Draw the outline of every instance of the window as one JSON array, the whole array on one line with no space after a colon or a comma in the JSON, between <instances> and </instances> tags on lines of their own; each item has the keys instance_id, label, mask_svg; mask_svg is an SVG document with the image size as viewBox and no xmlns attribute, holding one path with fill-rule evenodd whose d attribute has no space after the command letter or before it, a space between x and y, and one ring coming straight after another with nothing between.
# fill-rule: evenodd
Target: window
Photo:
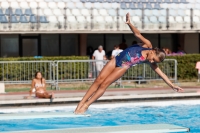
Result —
<instances>
[{"instance_id":1,"label":"window","mask_svg":"<svg viewBox=\"0 0 200 133\"><path fill-rule=\"evenodd\" d=\"M41 35L41 52L42 56L58 56L59 54L59 36L58 34L54 35L56 34L45 34Z\"/></svg>"},{"instance_id":2,"label":"window","mask_svg":"<svg viewBox=\"0 0 200 133\"><path fill-rule=\"evenodd\" d=\"M19 56L19 42L18 35L0 35L1 39L1 57L15 57Z\"/></svg>"},{"instance_id":3,"label":"window","mask_svg":"<svg viewBox=\"0 0 200 133\"><path fill-rule=\"evenodd\" d=\"M76 34L61 34L61 55L64 56L78 55L78 35Z\"/></svg>"}]
</instances>

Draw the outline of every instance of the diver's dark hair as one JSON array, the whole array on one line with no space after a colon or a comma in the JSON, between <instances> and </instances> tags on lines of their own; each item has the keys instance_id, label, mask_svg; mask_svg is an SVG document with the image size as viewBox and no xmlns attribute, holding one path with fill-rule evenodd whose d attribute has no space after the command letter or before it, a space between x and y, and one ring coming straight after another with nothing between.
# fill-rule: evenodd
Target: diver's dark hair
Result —
<instances>
[{"instance_id":1,"label":"diver's dark hair","mask_svg":"<svg viewBox=\"0 0 200 133\"><path fill-rule=\"evenodd\" d=\"M39 71L38 70L35 74L35 78L37 78L37 74L40 73L41 73L41 75L43 74ZM41 85L42 83L43 77L41 77Z\"/></svg>"},{"instance_id":2,"label":"diver's dark hair","mask_svg":"<svg viewBox=\"0 0 200 133\"><path fill-rule=\"evenodd\" d=\"M158 57L161 63L164 59L165 59L166 55L165 51L156 47L152 49L155 50L156 56L158 56Z\"/></svg>"}]
</instances>

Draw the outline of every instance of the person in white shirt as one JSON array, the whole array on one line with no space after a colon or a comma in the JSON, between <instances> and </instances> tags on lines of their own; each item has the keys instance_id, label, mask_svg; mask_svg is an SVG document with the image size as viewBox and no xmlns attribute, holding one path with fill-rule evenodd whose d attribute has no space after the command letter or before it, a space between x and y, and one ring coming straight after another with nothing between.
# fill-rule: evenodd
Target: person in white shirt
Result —
<instances>
[{"instance_id":1,"label":"person in white shirt","mask_svg":"<svg viewBox=\"0 0 200 133\"><path fill-rule=\"evenodd\" d=\"M98 50L95 50L92 57L93 60L97 60L96 63L96 67L97 75L99 75L99 74L102 69L104 65L103 59L104 61L106 59L105 55L105 51L104 51L102 46L100 45L98 48Z\"/></svg>"},{"instance_id":2,"label":"person in white shirt","mask_svg":"<svg viewBox=\"0 0 200 133\"><path fill-rule=\"evenodd\" d=\"M113 49L111 59L118 55L119 53L123 51L123 50L119 48L119 45L115 45L114 47L114 51Z\"/></svg>"}]
</instances>

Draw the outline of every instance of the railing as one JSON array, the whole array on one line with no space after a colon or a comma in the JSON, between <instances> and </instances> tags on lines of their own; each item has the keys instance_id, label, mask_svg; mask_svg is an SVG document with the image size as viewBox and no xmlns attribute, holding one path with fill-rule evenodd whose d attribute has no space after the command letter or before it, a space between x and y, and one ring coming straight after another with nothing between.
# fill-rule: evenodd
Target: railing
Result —
<instances>
[{"instance_id":1,"label":"railing","mask_svg":"<svg viewBox=\"0 0 200 133\"><path fill-rule=\"evenodd\" d=\"M29 84L34 77L35 72L38 71L42 72L43 76L46 80L46 82L51 84L52 85L56 86L56 89L59 89L59 83L80 82L93 82L98 75L101 69L101 68L98 67L103 67L107 62L107 61L85 60L60 60L56 61L7 61L0 62L0 76L1 82L3 82L7 84ZM141 64L128 69L127 71L122 77L119 82L121 86L121 80L124 81L132 81L143 82L155 80L161 80L161 78L152 70L148 64ZM165 59L164 62L158 64L160 69L168 76L170 80L177 82L177 61L174 59Z\"/></svg>"},{"instance_id":2,"label":"railing","mask_svg":"<svg viewBox=\"0 0 200 133\"><path fill-rule=\"evenodd\" d=\"M53 76L54 76L53 72L54 62L50 61L1 61L0 64L0 78L1 82L3 82L7 84L29 84L34 77L35 77L35 73L38 71L42 72L43 76L46 80L47 83L51 83L54 81Z\"/></svg>"},{"instance_id":3,"label":"railing","mask_svg":"<svg viewBox=\"0 0 200 133\"><path fill-rule=\"evenodd\" d=\"M107 62L108 61L104 61L86 60L68 60L64 61L57 61L57 68L56 73L57 71L56 78L57 83L74 82L79 81L83 82L85 81L89 81L93 82L94 80L97 76L99 72L97 70L98 65L100 65L104 66Z\"/></svg>"},{"instance_id":4,"label":"railing","mask_svg":"<svg viewBox=\"0 0 200 133\"><path fill-rule=\"evenodd\" d=\"M144 81L157 80L161 80L160 76L154 72L148 64L141 64L139 65L138 65L129 69L128 70L124 75L122 79L124 80L122 81L129 81L129 80L141 82ZM177 82L177 61L174 59L165 59L165 61L161 63L158 63L159 68L167 75L169 79L175 81L173 82Z\"/></svg>"}]
</instances>

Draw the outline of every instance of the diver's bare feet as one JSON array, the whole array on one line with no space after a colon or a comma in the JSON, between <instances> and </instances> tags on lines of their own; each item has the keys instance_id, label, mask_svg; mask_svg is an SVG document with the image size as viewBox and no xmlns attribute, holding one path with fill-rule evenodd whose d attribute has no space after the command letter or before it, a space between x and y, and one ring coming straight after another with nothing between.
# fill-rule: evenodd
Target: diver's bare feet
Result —
<instances>
[{"instance_id":1,"label":"diver's bare feet","mask_svg":"<svg viewBox=\"0 0 200 133\"><path fill-rule=\"evenodd\" d=\"M74 112L76 115L78 111L78 110L82 109L80 108L85 104L83 102L79 102L79 103L76 108Z\"/></svg>"},{"instance_id":2,"label":"diver's bare feet","mask_svg":"<svg viewBox=\"0 0 200 133\"><path fill-rule=\"evenodd\" d=\"M77 114L83 114L87 111L88 107L88 105L87 104L83 104L81 108L74 113Z\"/></svg>"}]
</instances>

